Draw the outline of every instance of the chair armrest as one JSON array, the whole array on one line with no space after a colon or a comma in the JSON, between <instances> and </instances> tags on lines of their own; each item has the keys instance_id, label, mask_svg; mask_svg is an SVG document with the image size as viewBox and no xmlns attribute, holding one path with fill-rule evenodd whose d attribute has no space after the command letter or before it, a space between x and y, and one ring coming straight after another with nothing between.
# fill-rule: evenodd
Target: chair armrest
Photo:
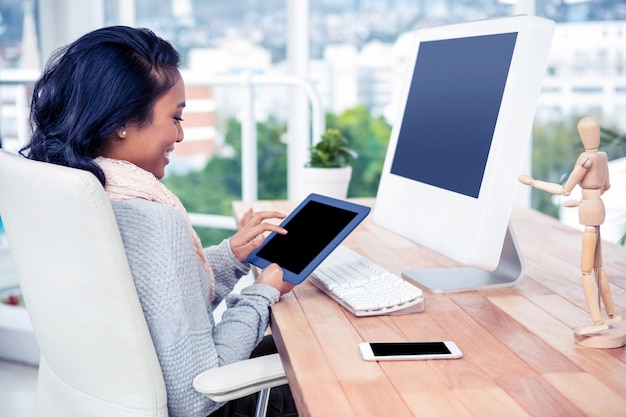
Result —
<instances>
[{"instance_id":1,"label":"chair armrest","mask_svg":"<svg viewBox=\"0 0 626 417\"><path fill-rule=\"evenodd\" d=\"M279 355L275 353L233 363L206 371L196 376L193 381L194 389L217 402L224 402L243 397L260 391L264 389L286 384L287 380Z\"/></svg>"}]
</instances>

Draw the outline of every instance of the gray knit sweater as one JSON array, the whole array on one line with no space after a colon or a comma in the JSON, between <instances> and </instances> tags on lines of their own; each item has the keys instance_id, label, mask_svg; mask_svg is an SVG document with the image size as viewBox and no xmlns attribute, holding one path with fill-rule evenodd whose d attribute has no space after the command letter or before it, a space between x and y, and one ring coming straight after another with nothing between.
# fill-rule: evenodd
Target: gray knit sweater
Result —
<instances>
[{"instance_id":1,"label":"gray knit sweater","mask_svg":"<svg viewBox=\"0 0 626 417\"><path fill-rule=\"evenodd\" d=\"M166 205L139 199L132 199L113 203L113 207L139 297L158 356L166 384L170 417L204 417L221 406L193 390L192 379L205 370L248 358L252 350L261 340L268 326L270 306L279 299L279 291L270 286L256 284L242 290L240 295L228 295L239 278L249 272L249 265L240 263L232 253L229 242L225 240L219 245L204 250L215 276L216 284L216 296L212 303L208 301L209 295L208 277L196 253L186 220L178 211ZM219 324L215 324L212 313L214 307L226 296L227 308Z\"/></svg>"}]
</instances>

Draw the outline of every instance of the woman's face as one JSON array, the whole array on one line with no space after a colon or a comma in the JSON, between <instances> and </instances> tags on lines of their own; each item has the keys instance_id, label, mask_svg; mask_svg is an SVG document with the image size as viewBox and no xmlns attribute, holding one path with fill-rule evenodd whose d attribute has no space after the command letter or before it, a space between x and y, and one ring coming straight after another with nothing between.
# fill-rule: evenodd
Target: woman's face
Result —
<instances>
[{"instance_id":1,"label":"woman's face","mask_svg":"<svg viewBox=\"0 0 626 417\"><path fill-rule=\"evenodd\" d=\"M165 172L165 167L169 162L169 155L174 149L174 143L183 141L184 135L181 123L183 109L185 105L185 90L183 81L179 73L177 83L163 96L155 103L152 120L149 124L142 126L135 124L127 124L124 128L117 132L119 139L114 140L103 156L110 158L124 160L132 163L162 179Z\"/></svg>"}]
</instances>

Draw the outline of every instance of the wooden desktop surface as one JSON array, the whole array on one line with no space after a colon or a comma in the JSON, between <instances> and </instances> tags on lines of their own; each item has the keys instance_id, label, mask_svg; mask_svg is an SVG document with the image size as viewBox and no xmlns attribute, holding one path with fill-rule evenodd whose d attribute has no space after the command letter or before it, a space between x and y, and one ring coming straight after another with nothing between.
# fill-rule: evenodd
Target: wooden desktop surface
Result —
<instances>
[{"instance_id":1,"label":"wooden desktop surface","mask_svg":"<svg viewBox=\"0 0 626 417\"><path fill-rule=\"evenodd\" d=\"M626 352L624 347L605 350L582 347L574 343L573 328L591 324L580 282L579 264L582 234L536 211L516 208L512 215L512 223L525 265L525 278L514 287L440 295L425 292L426 313L407 315L357 318L305 281L272 307L272 330L301 416L331 417L472 416L564 416L626 416ZM399 275L403 269L454 266L454 262L373 225L370 215L343 243ZM464 353L463 359L422 361L366 362L361 359L356 345L364 341L427 341L454 340ZM626 318L626 248L604 242L603 246L605 267L617 312ZM287 213L296 205L283 201L262 201L253 203L234 203L236 217L251 206L256 210L278 210ZM372 205L374 200L356 199L363 204Z\"/></svg>"}]
</instances>

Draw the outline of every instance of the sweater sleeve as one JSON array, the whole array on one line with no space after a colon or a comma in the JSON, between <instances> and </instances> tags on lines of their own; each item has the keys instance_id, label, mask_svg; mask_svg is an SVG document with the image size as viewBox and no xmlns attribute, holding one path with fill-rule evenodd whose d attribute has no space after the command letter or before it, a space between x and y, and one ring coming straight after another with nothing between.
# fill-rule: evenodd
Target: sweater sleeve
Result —
<instances>
[{"instance_id":1,"label":"sweater sleeve","mask_svg":"<svg viewBox=\"0 0 626 417\"><path fill-rule=\"evenodd\" d=\"M218 245L209 247L204 249L204 253L213 272L215 277L215 296L212 307L215 308L233 288L240 278L250 272L250 266L247 262L243 263L236 258L231 248L229 239L226 239Z\"/></svg>"},{"instance_id":2,"label":"sweater sleeve","mask_svg":"<svg viewBox=\"0 0 626 417\"><path fill-rule=\"evenodd\" d=\"M132 199L114 203L113 207L139 297L150 333L156 349L166 385L170 417L204 417L221 406L193 390L192 379L201 372L248 357L267 329L269 318L269 308L278 298L278 290L264 285L253 285L243 290L241 294L227 297L227 309L219 325L215 326L211 305L207 303L209 291L208 277L196 253L185 219L173 208L160 204L138 199ZM228 276L231 281L238 274L239 266L230 265L228 273L221 270L228 262L214 266L217 280ZM215 254L227 248L215 249ZM223 291L231 284L226 282Z\"/></svg>"}]
</instances>

